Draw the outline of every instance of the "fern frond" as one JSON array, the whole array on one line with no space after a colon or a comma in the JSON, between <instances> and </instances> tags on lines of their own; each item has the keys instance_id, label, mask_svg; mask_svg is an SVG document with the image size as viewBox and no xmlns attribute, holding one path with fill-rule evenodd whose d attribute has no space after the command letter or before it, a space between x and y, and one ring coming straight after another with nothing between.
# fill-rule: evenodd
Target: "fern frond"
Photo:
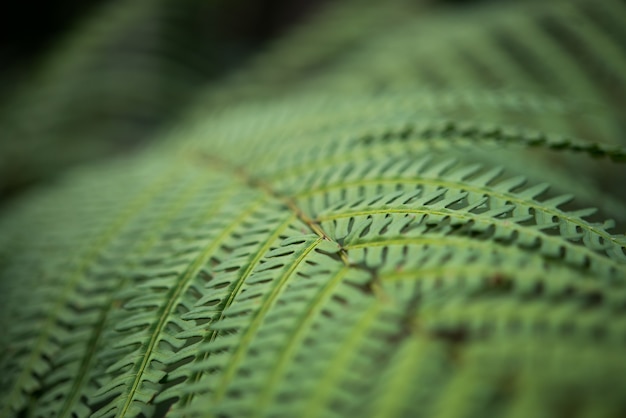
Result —
<instances>
[{"instance_id":1,"label":"fern frond","mask_svg":"<svg viewBox=\"0 0 626 418\"><path fill-rule=\"evenodd\" d=\"M202 99L182 121L150 149L127 158L71 171L57 184L35 191L7 206L0 221L0 373L0 416L121 417L337 416L520 417L562 416L576 410L587 416L619 417L626 408L624 348L626 292L626 241L622 226L606 218L608 213L623 221L624 195L598 186L610 180L618 186L626 157L617 116L623 80L612 90L600 74L619 74L626 63L618 54L621 40L614 16L626 11L617 0L592 9L586 1L475 6L473 20L494 18L482 26L436 6L430 23L410 16L425 7L398 0L398 11L367 1L351 27L342 25L357 3L349 2L326 12L340 23L327 22L328 34L313 25L259 58L258 62ZM299 41L334 38L337 43L303 51ZM575 33L566 18L581 19L585 27ZM309 80L297 77L325 59ZM217 99L230 91L234 95L213 112ZM431 46L415 41L424 35L434 40ZM274 75L269 74L269 64L280 58ZM374 37L357 30L372 25ZM606 68L593 63L606 58Z\"/></svg>"}]
</instances>

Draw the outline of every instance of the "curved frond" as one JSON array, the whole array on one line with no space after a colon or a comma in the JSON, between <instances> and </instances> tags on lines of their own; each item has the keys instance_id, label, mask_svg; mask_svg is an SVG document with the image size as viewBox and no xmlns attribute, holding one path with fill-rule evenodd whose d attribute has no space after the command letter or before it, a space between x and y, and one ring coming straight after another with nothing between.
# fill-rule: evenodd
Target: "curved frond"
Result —
<instances>
[{"instance_id":1,"label":"curved frond","mask_svg":"<svg viewBox=\"0 0 626 418\"><path fill-rule=\"evenodd\" d=\"M463 18L456 8L394 0L395 10L375 1L349 1L332 7L204 96L180 122L144 152L71 171L56 182L6 204L0 222L0 416L41 417L403 417L550 417L575 415L617 417L624 416L626 304L626 201L622 186L626 157L619 114L624 98L624 32L617 22L626 9L619 1L481 3L469 7Z\"/></svg>"}]
</instances>

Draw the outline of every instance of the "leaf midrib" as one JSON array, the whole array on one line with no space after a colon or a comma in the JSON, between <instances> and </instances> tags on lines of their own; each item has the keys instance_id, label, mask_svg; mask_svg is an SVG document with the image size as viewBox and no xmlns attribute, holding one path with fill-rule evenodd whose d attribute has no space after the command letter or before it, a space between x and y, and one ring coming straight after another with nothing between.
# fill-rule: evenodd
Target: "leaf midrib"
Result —
<instances>
[{"instance_id":1,"label":"leaf midrib","mask_svg":"<svg viewBox=\"0 0 626 418\"><path fill-rule=\"evenodd\" d=\"M323 301L328 298L333 290L350 269L350 267L343 264L340 270L335 273L331 278L329 278L321 290L317 292L315 296L310 302L299 317L293 327L293 331L288 335L286 343L277 355L279 360L273 367L262 392L259 396L259 400L256 402L258 414L261 415L271 400L271 395L283 372L288 363L293 358L293 353L305 332L309 330L309 323L313 321L315 313L321 310Z\"/></svg>"},{"instance_id":2,"label":"leaf midrib","mask_svg":"<svg viewBox=\"0 0 626 418\"><path fill-rule=\"evenodd\" d=\"M424 184L441 187L454 190L461 190L486 195L511 202L522 207L545 213L551 216L555 216L566 221L568 223L581 227L582 229L599 236L606 240L610 241L616 245L622 247L618 241L618 237L612 235L606 231L569 215L568 213L555 208L542 206L540 201L526 200L518 197L515 194L499 192L491 188L477 187L467 183L446 181L438 179L434 179L423 177L406 178L400 177L388 177L383 179L373 180L361 179L343 183L339 183L328 185L302 193L297 194L294 198L302 198L343 188L383 184L404 184L419 185Z\"/></svg>"},{"instance_id":3,"label":"leaf midrib","mask_svg":"<svg viewBox=\"0 0 626 418\"><path fill-rule=\"evenodd\" d=\"M216 391L214 395L214 399L217 403L222 399L226 392L229 383L232 379L239 363L257 329L258 329L265 315L273 305L275 300L281 292L282 288L293 273L309 254L325 238L319 237L306 247L285 273L276 281L269 294L265 297L259 310L255 312L250 324L246 329L238 345L222 375Z\"/></svg>"},{"instance_id":4,"label":"leaf midrib","mask_svg":"<svg viewBox=\"0 0 626 418\"><path fill-rule=\"evenodd\" d=\"M101 312L100 317L91 335L77 374L78 378L74 380L74 383L69 391L69 395L65 398L61 411L58 416L63 417L71 413L72 406L80 393L79 389L89 377L89 366L96 352L106 321L109 312L114 306L113 300L114 296L124 286L124 281L120 280L115 288L110 291L110 297L105 309ZM178 213L195 193L198 187L203 185L203 179L199 178L193 186L183 194L182 198L178 197L175 201L174 207L150 229L155 233L147 240L142 244L142 250L138 253L143 254L152 245L158 237L158 231L162 230L162 226Z\"/></svg>"},{"instance_id":5,"label":"leaf midrib","mask_svg":"<svg viewBox=\"0 0 626 418\"><path fill-rule=\"evenodd\" d=\"M244 219L258 208L267 197L264 195L259 198L246 210L241 213L225 228L220 233L205 250L202 251L194 261L185 271L180 279L177 279L177 285L166 295L167 303L161 310L157 323L152 332L143 354L141 363L136 368L135 376L129 390L125 401L116 417L124 417L133 401L138 388L148 364L151 360L154 349L157 344L173 308L175 307L181 294L186 290L190 280L196 276L198 271L205 265L215 248L220 245L240 223Z\"/></svg>"},{"instance_id":6,"label":"leaf midrib","mask_svg":"<svg viewBox=\"0 0 626 418\"><path fill-rule=\"evenodd\" d=\"M39 357L42 345L46 342L50 333L55 327L51 326L57 318L57 314L66 301L65 297L69 292L80 280L83 274L106 246L117 236L119 231L135 216L152 201L153 196L161 190L164 182L171 179L174 169L172 169L155 182L149 190L144 194L127 206L125 210L121 210L119 216L113 224L100 239L96 242L94 247L84 259L78 268L68 280L60 293L57 302L49 313L45 322L42 327L43 332L40 333L39 337L33 347L26 363L28 365L32 364L34 359ZM12 402L8 401L15 396L16 392L22 391L22 381L25 377L31 371L30 367L23 367L21 372L13 385L12 391L5 397L4 406L0 412L0 416L5 416L7 408L11 409Z\"/></svg>"},{"instance_id":7,"label":"leaf midrib","mask_svg":"<svg viewBox=\"0 0 626 418\"><path fill-rule=\"evenodd\" d=\"M296 219L296 215L292 214L279 225L261 248L256 253L254 257L249 263L245 270L240 277L232 291L226 299L223 306L219 310L217 319L211 321L220 321L224 316L224 312L231 304L251 272L259 261L277 238L292 221ZM207 335L203 339L203 341L214 341L220 332L216 330L210 330ZM185 406L189 404L193 398L194 393L190 393L181 399L180 406ZM197 382L203 372L198 371L188 378L192 382ZM199 361L207 359L211 353L204 353L201 359L197 356L195 361Z\"/></svg>"}]
</instances>

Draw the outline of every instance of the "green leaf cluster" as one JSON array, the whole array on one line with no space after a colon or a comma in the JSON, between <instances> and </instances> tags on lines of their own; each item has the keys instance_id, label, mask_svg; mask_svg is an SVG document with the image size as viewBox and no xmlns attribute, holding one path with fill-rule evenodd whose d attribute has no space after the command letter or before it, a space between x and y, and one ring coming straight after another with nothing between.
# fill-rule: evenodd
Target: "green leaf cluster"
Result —
<instances>
[{"instance_id":1,"label":"green leaf cluster","mask_svg":"<svg viewBox=\"0 0 626 418\"><path fill-rule=\"evenodd\" d=\"M38 188L7 205L0 220L0 415L4 417L355 417L622 417L626 412L626 262L623 113L625 85L626 5L620 1L496 2L457 6L393 0L394 7L373 1L349 1L331 6L241 70L202 94L175 126L140 153L70 170L53 185Z\"/></svg>"}]
</instances>

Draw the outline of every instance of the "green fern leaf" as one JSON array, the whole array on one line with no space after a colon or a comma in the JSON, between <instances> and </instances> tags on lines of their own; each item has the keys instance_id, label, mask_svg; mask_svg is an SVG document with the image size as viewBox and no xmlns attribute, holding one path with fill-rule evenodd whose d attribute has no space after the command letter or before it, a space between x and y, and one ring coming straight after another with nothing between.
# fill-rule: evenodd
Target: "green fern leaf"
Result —
<instances>
[{"instance_id":1,"label":"green fern leaf","mask_svg":"<svg viewBox=\"0 0 626 418\"><path fill-rule=\"evenodd\" d=\"M264 56L286 80L284 88L266 78L262 57L249 67L250 80L237 76L206 96L180 123L145 152L68 172L63 179L8 203L0 220L0 308L3 330L0 340L0 416L116 417L363 416L485 417L622 416L625 410L626 364L623 359L626 324L626 238L623 234L624 195L601 185L609 180L619 185L626 154L617 116L623 79L611 90L599 74L621 74L624 64L614 15L624 15L623 4L610 0L592 11L588 2L475 6L471 20L436 7L430 23L410 18L411 3L397 0L400 13L371 3L358 14L352 1L329 10L317 23L332 35L305 28ZM296 75L333 51L344 51L308 80L297 81ZM329 36L338 44L302 53L298 43ZM374 26L377 37L337 24L354 10L354 28ZM444 33L429 47L414 41L433 30ZM208 111L226 91L234 95L219 111ZM574 17L588 23L578 34L565 19ZM405 56L387 46L416 44ZM577 66L580 50L595 59ZM553 86L544 88L555 72L564 74ZM389 20L399 23L387 32L379 29ZM570 99L580 94L596 105ZM601 58L606 58L606 69L592 63ZM507 91L492 90L508 80ZM264 91L280 96L267 100ZM489 17L496 23L476 24Z\"/></svg>"}]
</instances>

